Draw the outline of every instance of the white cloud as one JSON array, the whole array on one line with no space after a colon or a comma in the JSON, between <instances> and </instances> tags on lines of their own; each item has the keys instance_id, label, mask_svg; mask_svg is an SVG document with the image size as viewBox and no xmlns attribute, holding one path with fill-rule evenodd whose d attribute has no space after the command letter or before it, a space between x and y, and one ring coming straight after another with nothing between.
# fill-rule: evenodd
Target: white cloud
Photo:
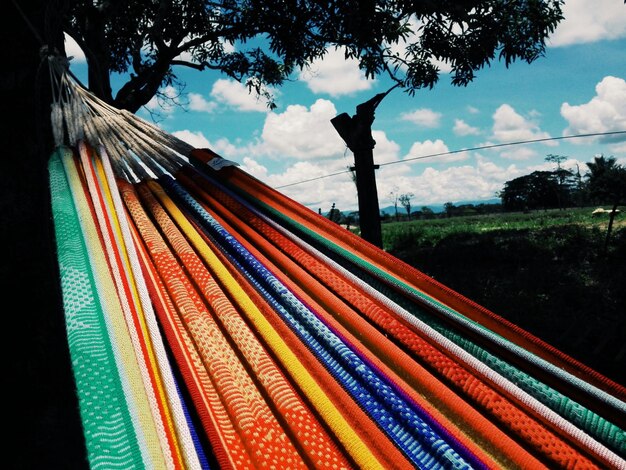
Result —
<instances>
[{"instance_id":1,"label":"white cloud","mask_svg":"<svg viewBox=\"0 0 626 470\"><path fill-rule=\"evenodd\" d=\"M342 211L356 210L357 204L356 187L348 168L354 164L352 153L346 150L342 142L327 147L327 153L323 155L315 155L318 150L315 146L304 148L294 148L299 144L295 141L291 147L288 141L279 143L286 149L281 151L276 141L269 139L235 150L238 156L246 155L240 168L269 185L278 189L289 197L315 210L321 208L322 212L327 212L333 203ZM373 160L377 163L398 162L400 146L389 139L383 131L373 130L372 135L376 142ZM269 153L287 156L286 152L292 155L296 152L302 159L278 172L269 170L263 160ZM315 126L315 122L316 104L310 110L293 107L284 113L283 122L291 121L288 117L301 120L299 127ZM396 174L409 173L409 168L405 165L393 165ZM333 104L324 100L318 100L317 105L322 108ZM221 152L213 146L212 149L222 156L229 157L228 153ZM326 135L321 141L330 138ZM328 174L340 174L327 177ZM297 135L301 130L295 129Z\"/></svg>"},{"instance_id":2,"label":"white cloud","mask_svg":"<svg viewBox=\"0 0 626 470\"><path fill-rule=\"evenodd\" d=\"M326 93L334 97L352 94L359 91L369 90L376 81L366 79L364 72L360 70L356 59L345 59L345 51L343 48L329 50L323 59L314 61L309 67L300 72L299 79L305 82L310 90L315 93Z\"/></svg>"},{"instance_id":3,"label":"white cloud","mask_svg":"<svg viewBox=\"0 0 626 470\"><path fill-rule=\"evenodd\" d=\"M542 139L546 139L551 137L547 132L541 131L539 125L533 120L541 114L534 110L525 117L516 112L514 108L507 104L503 104L497 109L493 115L493 125L491 138L497 142L484 142L483 146L498 145L496 144L530 141ZM528 160L538 155L537 151L527 147L512 146L504 148L496 148L491 151L498 152L501 158L512 160ZM552 146L556 146L559 144L555 141L546 141L543 145Z\"/></svg>"},{"instance_id":4,"label":"white cloud","mask_svg":"<svg viewBox=\"0 0 626 470\"><path fill-rule=\"evenodd\" d=\"M449 150L447 146L441 139L438 139L434 141L428 140L421 142L417 141L413 143L408 153L404 158L412 158L425 156L448 152Z\"/></svg>"},{"instance_id":5,"label":"white cloud","mask_svg":"<svg viewBox=\"0 0 626 470\"><path fill-rule=\"evenodd\" d=\"M344 158L337 158L333 160L313 161L299 161L289 167L283 172L269 175L268 169L252 158L245 158L241 168L272 187L278 188L283 194L316 211L320 208L323 213L327 213L335 202L337 210L345 211L354 210L358 205L355 185L347 168ZM340 173L346 171L345 173L329 177L324 177L331 173ZM293 183L302 183L295 185L290 185Z\"/></svg>"},{"instance_id":6,"label":"white cloud","mask_svg":"<svg viewBox=\"0 0 626 470\"><path fill-rule=\"evenodd\" d=\"M411 204L417 209L425 205L438 204L449 201L454 202L469 200L481 200L495 197L496 192L501 190L505 181L522 173L514 166L501 167L478 155L475 164L451 167L444 169L437 169L430 166L425 168L421 174L402 179L398 178L394 179L395 184L400 192L412 192L414 196ZM385 186L378 189L380 198L394 188Z\"/></svg>"},{"instance_id":7,"label":"white cloud","mask_svg":"<svg viewBox=\"0 0 626 470\"><path fill-rule=\"evenodd\" d=\"M181 140L196 148L212 148L210 143L203 134L202 132L195 132L188 130L183 130L179 131L176 131L171 134Z\"/></svg>"},{"instance_id":8,"label":"white cloud","mask_svg":"<svg viewBox=\"0 0 626 470\"><path fill-rule=\"evenodd\" d=\"M567 135L621 131L626 129L626 81L621 78L607 76L595 86L596 95L589 102L579 105L571 105L566 102L561 105L561 115L567 120L569 125L563 134ZM626 137L622 135L616 139L622 140ZM608 136L605 141L612 140Z\"/></svg>"},{"instance_id":9,"label":"white cloud","mask_svg":"<svg viewBox=\"0 0 626 470\"><path fill-rule=\"evenodd\" d=\"M477 155L475 166L468 166L452 167L435 174L429 174L427 179L432 179L436 188L440 188L441 192L438 199L442 201L450 200L457 201L493 198L497 192L501 191L505 182L524 173L514 166L500 167L491 161Z\"/></svg>"},{"instance_id":10,"label":"white cloud","mask_svg":"<svg viewBox=\"0 0 626 470\"><path fill-rule=\"evenodd\" d=\"M384 131L372 130L372 136L376 143L375 147L373 150L374 156L374 160L376 164L398 161L399 157L400 147L396 142L389 140Z\"/></svg>"},{"instance_id":11,"label":"white cloud","mask_svg":"<svg viewBox=\"0 0 626 470\"><path fill-rule=\"evenodd\" d=\"M401 39L396 43L390 44L391 53L403 59L405 58L407 51L407 46L412 43L419 39L419 35L417 32L421 23L414 15L409 18L408 24L409 29L410 27L410 32L405 39Z\"/></svg>"},{"instance_id":12,"label":"white cloud","mask_svg":"<svg viewBox=\"0 0 626 470\"><path fill-rule=\"evenodd\" d=\"M550 137L548 133L541 131L537 123L524 117L516 112L513 107L507 104L503 104L497 109L493 115L494 122L492 132L493 130L492 138L500 143L505 143L519 141L541 139ZM555 143L547 142L546 145L556 145Z\"/></svg>"},{"instance_id":13,"label":"white cloud","mask_svg":"<svg viewBox=\"0 0 626 470\"><path fill-rule=\"evenodd\" d=\"M456 203L461 201L490 199L496 197L496 193L502 190L505 182L522 175L530 173L538 168L521 167L515 164L508 164L501 165L479 153L473 152L472 157L473 161L460 166L436 168L424 161L424 166L417 163L382 167L377 174L379 201L382 208L390 204L388 194L392 191L403 193L410 192L414 194L412 201L413 208L418 209L424 205L439 204L449 201ZM424 169L418 174L413 174L420 165ZM400 166L404 167L398 172Z\"/></svg>"},{"instance_id":14,"label":"white cloud","mask_svg":"<svg viewBox=\"0 0 626 470\"><path fill-rule=\"evenodd\" d=\"M468 113L473 114L477 114L481 111L479 109L470 105L468 105L466 109L467 109Z\"/></svg>"},{"instance_id":15,"label":"white cloud","mask_svg":"<svg viewBox=\"0 0 626 470\"><path fill-rule=\"evenodd\" d=\"M521 168L513 164L501 165L476 153L473 163L447 168L438 168L431 165L426 166L420 174L415 174L416 164L402 163L382 166L376 173L380 208L389 205L388 195L391 191L414 194L412 204L416 209L424 205L471 200L479 200L492 198L502 189L505 182L535 169ZM245 157L240 168L296 201L316 211L320 208L325 214L334 202L341 211L358 210L356 187L347 168L346 158L339 156L331 159L304 161L299 161L278 173L271 172L257 157ZM395 158L396 144L385 137L383 132L376 133L378 156L375 152L375 161ZM328 174L345 172L327 178ZM381 158L380 153L388 155Z\"/></svg>"},{"instance_id":16,"label":"white cloud","mask_svg":"<svg viewBox=\"0 0 626 470\"><path fill-rule=\"evenodd\" d=\"M72 37L67 34L64 34L65 44L66 53L68 57L72 57L72 62L77 63L86 63L86 59L85 55L83 51Z\"/></svg>"},{"instance_id":17,"label":"white cloud","mask_svg":"<svg viewBox=\"0 0 626 470\"><path fill-rule=\"evenodd\" d=\"M219 155L225 158L232 159L237 159L241 157L246 152L246 148L241 148L232 143L226 138L221 138L217 140L210 142L208 148L209 148Z\"/></svg>"},{"instance_id":18,"label":"white cloud","mask_svg":"<svg viewBox=\"0 0 626 470\"><path fill-rule=\"evenodd\" d=\"M420 27L422 26L422 22L412 15L408 22L408 26L411 30L405 39L401 39L396 43L389 45L391 53L401 59L406 59L408 46L419 41L420 37ZM451 65L448 63L431 57L430 61L433 65L437 66L440 72L449 73L452 69ZM406 71L406 66L401 63L400 68Z\"/></svg>"},{"instance_id":19,"label":"white cloud","mask_svg":"<svg viewBox=\"0 0 626 470\"><path fill-rule=\"evenodd\" d=\"M218 79L213 85L211 92L211 96L219 102L226 104L235 108L239 111L246 111L269 112L267 104L262 97L258 97L254 91L250 92L246 85L234 80L224 79ZM274 90L269 90L274 94Z\"/></svg>"},{"instance_id":20,"label":"white cloud","mask_svg":"<svg viewBox=\"0 0 626 470\"><path fill-rule=\"evenodd\" d=\"M207 148L224 158L237 161L245 151L245 148L240 148L233 144L227 138L221 138L215 141L209 141L201 131L181 130L172 132L172 135L196 148Z\"/></svg>"},{"instance_id":21,"label":"white cloud","mask_svg":"<svg viewBox=\"0 0 626 470\"><path fill-rule=\"evenodd\" d=\"M512 147L507 150L500 150L499 153L502 158L512 160L519 160L521 161L530 159L537 156L538 152L528 147Z\"/></svg>"},{"instance_id":22,"label":"white cloud","mask_svg":"<svg viewBox=\"0 0 626 470\"><path fill-rule=\"evenodd\" d=\"M464 121L460 119L455 119L455 123L453 128L453 132L457 135L461 136L476 135L480 134L480 130L476 127L471 126Z\"/></svg>"},{"instance_id":23,"label":"white cloud","mask_svg":"<svg viewBox=\"0 0 626 470\"><path fill-rule=\"evenodd\" d=\"M291 146L288 142L277 143L274 139L264 140L255 145L238 151L239 155L248 154L243 159L242 169L269 185L278 189L289 197L315 210L319 208L326 213L334 202L341 211L355 210L358 205L355 184L349 171L354 162L352 153L345 150L345 145L337 135L331 140L340 140L327 148L326 154L314 155L320 150L315 146L304 148L294 148L299 144L297 137ZM281 122L285 123L289 122L293 123L292 119L300 122L294 132L301 136L301 128L315 127L315 114L328 106L328 111L321 112L323 116L334 109L331 103L325 100L319 100L308 110L303 107L295 106L283 113ZM374 163L398 162L399 158L400 146L388 138L383 131L373 130L372 135L376 142L374 150ZM302 159L279 172L270 171L262 159L270 152L284 156L278 145L285 146L284 152L296 153ZM410 172L408 166L400 164L380 168L392 168L393 174L403 177ZM319 145L325 146L325 142L331 135L321 137ZM385 180L378 176L377 184L385 186ZM327 177L335 172L340 174Z\"/></svg>"},{"instance_id":24,"label":"white cloud","mask_svg":"<svg viewBox=\"0 0 626 470\"><path fill-rule=\"evenodd\" d=\"M269 172L267 168L255 160L249 157L244 157L243 163L240 167L242 170L262 181L267 181Z\"/></svg>"},{"instance_id":25,"label":"white cloud","mask_svg":"<svg viewBox=\"0 0 626 470\"><path fill-rule=\"evenodd\" d=\"M230 54L236 51L236 48L234 44L230 42L226 42L222 37L220 40L220 41L225 52Z\"/></svg>"},{"instance_id":26,"label":"white cloud","mask_svg":"<svg viewBox=\"0 0 626 470\"><path fill-rule=\"evenodd\" d=\"M564 46L597 41L605 39L614 39L626 36L626 13L624 3L618 0L567 0L563 7L564 20L559 24L550 39L549 44L555 46Z\"/></svg>"},{"instance_id":27,"label":"white cloud","mask_svg":"<svg viewBox=\"0 0 626 470\"><path fill-rule=\"evenodd\" d=\"M434 140L436 141L426 140L423 143L418 141L413 143L408 153L403 159L416 159L414 158L433 156L432 158L424 159L429 163L443 163L466 160L468 156L467 152L456 152L448 155L449 150L448 146L440 139Z\"/></svg>"},{"instance_id":28,"label":"white cloud","mask_svg":"<svg viewBox=\"0 0 626 470\"><path fill-rule=\"evenodd\" d=\"M304 159L313 158L328 158L343 155L346 145L335 130L330 121L337 114L334 104L328 100L318 99L310 108L300 105L289 105L283 113L269 113L266 118L261 137L263 141L254 148L255 153L288 158Z\"/></svg>"},{"instance_id":29,"label":"white cloud","mask_svg":"<svg viewBox=\"0 0 626 470\"><path fill-rule=\"evenodd\" d=\"M218 103L211 101L207 101L202 95L195 93L189 93L188 97L189 99L189 109L195 111L211 113L216 109Z\"/></svg>"},{"instance_id":30,"label":"white cloud","mask_svg":"<svg viewBox=\"0 0 626 470\"><path fill-rule=\"evenodd\" d=\"M255 142L232 142L225 138L209 142L202 133L185 130L174 134L195 146L199 141L203 147L207 147L226 158L243 160L247 157L261 161L264 158L271 158L275 161L278 156L284 163L284 159L322 159L326 162L335 158L346 159L345 155L351 155L345 144L335 130L330 121L336 114L336 110L332 102L319 98L310 108L300 105L291 105L282 113L271 112L267 114L262 132ZM399 145L387 139L383 131L373 131L373 136L377 142L375 154L379 161L397 160ZM322 167L328 166L325 162Z\"/></svg>"},{"instance_id":31,"label":"white cloud","mask_svg":"<svg viewBox=\"0 0 626 470\"><path fill-rule=\"evenodd\" d=\"M193 58L192 52L188 51L184 51L175 58L177 60L193 63L198 63ZM220 42L222 45L224 52L228 53L232 53L236 51L236 47L232 43L224 41L224 38L219 38ZM198 36L188 36L182 40L180 44L186 43L192 40Z\"/></svg>"},{"instance_id":32,"label":"white cloud","mask_svg":"<svg viewBox=\"0 0 626 470\"><path fill-rule=\"evenodd\" d=\"M427 128L435 128L439 126L440 119L442 114L427 108L421 108L412 112L408 112L400 114L400 119L412 122L420 126Z\"/></svg>"},{"instance_id":33,"label":"white cloud","mask_svg":"<svg viewBox=\"0 0 626 470\"><path fill-rule=\"evenodd\" d=\"M435 59L431 59L431 61L434 65L438 67L439 71L444 73L448 73L452 71L452 67L450 63Z\"/></svg>"}]
</instances>

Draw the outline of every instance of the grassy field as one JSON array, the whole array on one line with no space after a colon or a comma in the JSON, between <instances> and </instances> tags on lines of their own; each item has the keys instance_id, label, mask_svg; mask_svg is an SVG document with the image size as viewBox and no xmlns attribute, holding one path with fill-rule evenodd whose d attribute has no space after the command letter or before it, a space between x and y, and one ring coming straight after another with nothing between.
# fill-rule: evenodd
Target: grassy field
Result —
<instances>
[{"instance_id":1,"label":"grassy field","mask_svg":"<svg viewBox=\"0 0 626 470\"><path fill-rule=\"evenodd\" d=\"M617 217L607 252L603 250L608 217L596 218L591 216L592 208L527 213L496 214L383 224L383 242L386 250L453 289L532 333L618 382L626 385L626 218L623 213Z\"/></svg>"},{"instance_id":2,"label":"grassy field","mask_svg":"<svg viewBox=\"0 0 626 470\"><path fill-rule=\"evenodd\" d=\"M592 217L593 208L576 208L574 209L539 211L524 213L502 213L402 222L391 222L383 225L383 244L385 249L390 250L408 242L412 244L416 242L434 245L443 239L451 235L463 233L473 233L478 234L491 231L538 230L549 227L569 225L577 225L605 232L608 224L608 217ZM623 214L614 220L614 229L626 226L626 218Z\"/></svg>"}]
</instances>

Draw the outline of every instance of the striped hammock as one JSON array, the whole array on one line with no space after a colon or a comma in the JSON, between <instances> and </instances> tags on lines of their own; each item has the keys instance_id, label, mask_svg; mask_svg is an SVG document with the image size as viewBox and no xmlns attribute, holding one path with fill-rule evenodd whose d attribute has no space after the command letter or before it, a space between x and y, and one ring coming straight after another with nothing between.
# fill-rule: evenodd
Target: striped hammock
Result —
<instances>
[{"instance_id":1,"label":"striped hammock","mask_svg":"<svg viewBox=\"0 0 626 470\"><path fill-rule=\"evenodd\" d=\"M489 311L273 189L207 149L194 149L141 119L101 103L61 71L52 116L58 146L48 162L68 341L90 466L94 468L242 469L253 468L387 468L626 469L626 389Z\"/></svg>"}]
</instances>

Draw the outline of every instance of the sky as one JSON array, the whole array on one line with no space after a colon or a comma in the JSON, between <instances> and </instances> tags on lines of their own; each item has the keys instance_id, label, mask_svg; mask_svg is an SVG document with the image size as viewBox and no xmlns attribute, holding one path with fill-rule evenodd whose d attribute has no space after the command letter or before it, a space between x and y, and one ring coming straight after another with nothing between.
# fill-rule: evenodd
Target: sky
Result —
<instances>
[{"instance_id":1,"label":"sky","mask_svg":"<svg viewBox=\"0 0 626 470\"><path fill-rule=\"evenodd\" d=\"M561 167L586 172L595 155L613 156L622 164L626 164L626 134L579 138L561 138L566 136L626 131L626 6L622 0L565 0L564 19L549 38L545 55L532 63L517 62L507 68L499 62L477 72L474 81L464 87L452 86L444 65L435 88L420 90L412 97L397 87L378 104L372 129L375 142L376 181L380 208L392 205L397 195L410 194L411 207L494 200L505 182L534 171L555 169L555 164L546 161L547 154L566 157ZM355 62L345 60L342 51L331 50L322 61L314 63L275 91L277 108L272 111L239 83L215 72L200 72L180 67L175 70L185 85L183 94L167 88L160 90L166 95L178 97L179 106L164 105L155 99L137 114L156 123L164 130L198 148L208 148L239 165L245 171L311 209L325 213L335 204L340 211L358 210L356 187L348 168L354 164L354 157L330 122L338 113L354 114L357 106L394 85L383 77L367 81ZM86 66L83 54L69 38L66 45L72 71L86 83ZM552 138L560 139L513 145L508 143Z\"/></svg>"}]
</instances>

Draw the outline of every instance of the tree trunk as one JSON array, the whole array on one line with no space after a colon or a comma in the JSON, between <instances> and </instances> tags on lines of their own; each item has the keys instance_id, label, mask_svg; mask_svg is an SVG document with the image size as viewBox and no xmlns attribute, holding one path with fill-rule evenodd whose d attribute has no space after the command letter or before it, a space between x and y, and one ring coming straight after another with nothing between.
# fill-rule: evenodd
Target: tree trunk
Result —
<instances>
[{"instance_id":1,"label":"tree trunk","mask_svg":"<svg viewBox=\"0 0 626 470\"><path fill-rule=\"evenodd\" d=\"M15 1L5 2L0 33L5 45L0 83L4 121L0 162L0 237L3 247L0 265L0 284L3 290L3 322L4 344L11 347L3 356L4 360L5 393L10 422L7 427L10 442L5 443L8 456L17 460L4 466L8 468L88 468L65 330L51 211L47 169L47 160L52 151L49 117L50 87L47 68L42 67L39 52L43 43L63 47L61 32L54 17L60 13L57 3L41 0L29 2Z\"/></svg>"},{"instance_id":2,"label":"tree trunk","mask_svg":"<svg viewBox=\"0 0 626 470\"><path fill-rule=\"evenodd\" d=\"M375 175L375 167L373 161L373 153L372 149L366 148L357 148L353 151L355 158L355 166L357 177L356 181L360 220L361 237L382 249L382 236L380 218L380 214Z\"/></svg>"},{"instance_id":3,"label":"tree trunk","mask_svg":"<svg viewBox=\"0 0 626 470\"><path fill-rule=\"evenodd\" d=\"M106 49L104 16L100 10L95 6L89 8L86 14L84 30L85 30L85 39L88 50L86 54L88 65L88 86L91 92L101 99L110 104L113 102L112 90L110 80L109 51Z\"/></svg>"}]
</instances>

